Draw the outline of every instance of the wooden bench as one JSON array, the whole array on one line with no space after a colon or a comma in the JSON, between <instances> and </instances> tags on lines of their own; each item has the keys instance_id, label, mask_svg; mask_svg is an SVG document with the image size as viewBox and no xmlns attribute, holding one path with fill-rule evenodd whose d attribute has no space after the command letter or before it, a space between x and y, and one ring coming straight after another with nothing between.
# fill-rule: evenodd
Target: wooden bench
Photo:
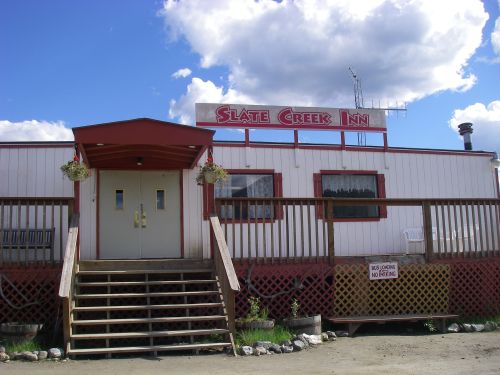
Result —
<instances>
[{"instance_id":1,"label":"wooden bench","mask_svg":"<svg viewBox=\"0 0 500 375\"><path fill-rule=\"evenodd\" d=\"M444 334L447 330L446 320L451 319L457 319L460 315L450 314L407 314L403 315L393 315L369 316L334 317L328 318L326 319L329 321L336 324L347 324L349 336L352 337L360 326L364 323L371 323L384 324L388 322L397 322L406 321L413 322L431 320L437 321L437 328Z\"/></svg>"},{"instance_id":2,"label":"wooden bench","mask_svg":"<svg viewBox=\"0 0 500 375\"><path fill-rule=\"evenodd\" d=\"M49 229L22 229L2 230L2 234L1 238L0 247L3 251L8 250L14 250L18 251L26 249L31 250L50 250L52 253L54 246L54 236L55 228L51 228Z\"/></svg>"}]
</instances>

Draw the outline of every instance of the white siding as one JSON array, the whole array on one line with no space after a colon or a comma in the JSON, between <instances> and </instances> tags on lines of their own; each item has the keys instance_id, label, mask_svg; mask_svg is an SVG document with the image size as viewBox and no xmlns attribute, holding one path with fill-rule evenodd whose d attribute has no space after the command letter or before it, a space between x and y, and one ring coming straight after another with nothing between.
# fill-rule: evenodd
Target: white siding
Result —
<instances>
[{"instance_id":1,"label":"white siding","mask_svg":"<svg viewBox=\"0 0 500 375\"><path fill-rule=\"evenodd\" d=\"M49 197L73 197L73 183L63 176L60 167L73 157L73 145L69 144L65 147L59 144L54 146L48 145L41 145L28 144L24 145L0 145L0 197L34 197L38 198ZM12 217L9 219L9 210L5 209L3 221L6 227L10 226L14 229L19 227L24 228L28 227L41 229L45 224L46 228L55 227L54 259L59 260L65 245L68 228L67 207L63 207L47 205L47 207L40 206L36 209L32 205L27 216L26 206L14 206ZM3 254L7 260L11 255L16 259L35 259L34 251L28 251L28 255L22 251L17 254ZM42 260L45 255L39 250L36 255L38 260ZM45 257L49 257L47 250Z\"/></svg>"},{"instance_id":2,"label":"white siding","mask_svg":"<svg viewBox=\"0 0 500 375\"><path fill-rule=\"evenodd\" d=\"M97 192L97 187L96 170L92 168L90 177L80 183L80 259L87 260L96 259L96 236L97 214L96 210Z\"/></svg>"},{"instance_id":3,"label":"white siding","mask_svg":"<svg viewBox=\"0 0 500 375\"><path fill-rule=\"evenodd\" d=\"M311 150L272 147L260 148L228 147L214 146L214 160L228 169L272 169L282 174L284 197L314 197L313 174L323 170L372 170L385 175L387 198L496 198L496 189L494 175L488 156L483 156L425 153L388 153L374 152ZM31 146L4 147L0 146L0 196L73 197L73 184L62 176L59 167L73 157L72 144L67 147ZM421 226L421 213L419 208L388 207L388 218L375 222L335 223L335 246L337 255L363 255L399 253L404 247L401 235L402 228ZM196 169L183 171L183 201L184 253L187 258L210 257L209 224L202 216L203 189L195 183ZM81 259L96 259L96 187L95 170L90 177L81 183L80 200L81 222L80 231ZM309 244L305 240L305 253L309 253ZM243 229L243 239L247 236L247 228ZM321 243L322 233L321 227L318 232ZM261 232L259 242L263 242ZM267 240L268 250L271 243ZM254 236L253 228L249 231ZM278 241L275 237L275 248Z\"/></svg>"},{"instance_id":4,"label":"white siding","mask_svg":"<svg viewBox=\"0 0 500 375\"><path fill-rule=\"evenodd\" d=\"M283 197L314 197L313 174L323 170L361 170L374 171L385 176L386 198L496 198L496 192L494 175L488 155L481 156L427 153L366 152L354 151L312 150L271 147L265 148L219 147L215 146L214 151L214 160L228 169L273 169L283 176ZM377 222L335 222L335 243L336 255L342 256L387 254L400 253L404 248L402 229L422 226L421 209L408 207L388 207L388 217ZM204 231L204 239L205 255L209 246L208 231ZM246 239L248 229L244 225L243 238ZM270 241L268 241L266 254L270 255ZM231 242L232 230L228 229L230 248ZM309 246L305 240L305 253L309 253ZM246 256L249 249L243 248L243 252ZM253 227L250 234L254 236Z\"/></svg>"},{"instance_id":5,"label":"white siding","mask_svg":"<svg viewBox=\"0 0 500 375\"><path fill-rule=\"evenodd\" d=\"M0 145L0 196L5 197L73 197L73 183L63 176L60 167L73 157L73 146L64 147L36 146L38 147L26 146L7 147Z\"/></svg>"}]
</instances>

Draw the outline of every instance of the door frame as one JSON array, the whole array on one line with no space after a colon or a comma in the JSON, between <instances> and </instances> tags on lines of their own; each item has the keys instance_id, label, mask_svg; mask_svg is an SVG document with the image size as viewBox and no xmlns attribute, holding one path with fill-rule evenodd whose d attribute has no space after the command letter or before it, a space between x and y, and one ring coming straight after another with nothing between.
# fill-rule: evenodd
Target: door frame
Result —
<instances>
[{"instance_id":1,"label":"door frame","mask_svg":"<svg viewBox=\"0 0 500 375\"><path fill-rule=\"evenodd\" d=\"M96 216L95 220L96 226L95 230L96 236L95 235L96 247L96 260L100 260L100 191L100 171L106 170L113 171L127 171L130 169L117 169L97 168L93 170L95 171L96 201ZM144 172L179 171L179 201L180 212L179 216L180 224L180 259L184 259L184 213L183 188L183 169L167 170L151 170L145 169ZM132 171L138 172L136 169Z\"/></svg>"}]
</instances>

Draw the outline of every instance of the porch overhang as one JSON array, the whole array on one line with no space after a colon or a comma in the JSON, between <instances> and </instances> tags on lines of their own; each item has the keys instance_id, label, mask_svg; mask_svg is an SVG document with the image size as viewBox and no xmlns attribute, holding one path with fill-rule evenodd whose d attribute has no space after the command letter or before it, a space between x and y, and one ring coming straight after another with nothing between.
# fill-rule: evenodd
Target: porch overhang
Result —
<instances>
[{"instance_id":1,"label":"porch overhang","mask_svg":"<svg viewBox=\"0 0 500 375\"><path fill-rule=\"evenodd\" d=\"M162 170L175 169L190 169L194 167L205 150L212 144L214 131L147 118L134 119L73 128L75 143L83 157L83 161L91 168L108 169Z\"/></svg>"}]
</instances>

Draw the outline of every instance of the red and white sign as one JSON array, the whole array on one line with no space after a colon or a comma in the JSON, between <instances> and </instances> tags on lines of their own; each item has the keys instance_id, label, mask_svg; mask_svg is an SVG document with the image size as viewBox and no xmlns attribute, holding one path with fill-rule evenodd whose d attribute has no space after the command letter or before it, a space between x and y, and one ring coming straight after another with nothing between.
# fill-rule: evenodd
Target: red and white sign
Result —
<instances>
[{"instance_id":1,"label":"red and white sign","mask_svg":"<svg viewBox=\"0 0 500 375\"><path fill-rule=\"evenodd\" d=\"M398 262L381 262L379 263L369 263L369 279L371 280L394 279L398 278Z\"/></svg>"},{"instance_id":2,"label":"red and white sign","mask_svg":"<svg viewBox=\"0 0 500 375\"><path fill-rule=\"evenodd\" d=\"M374 109L349 109L306 107L292 107L248 105L201 103L196 103L195 107L196 113L196 126L201 127L216 128L223 127L234 128L298 129L340 130L351 131L386 131L386 118L384 110Z\"/></svg>"}]
</instances>

